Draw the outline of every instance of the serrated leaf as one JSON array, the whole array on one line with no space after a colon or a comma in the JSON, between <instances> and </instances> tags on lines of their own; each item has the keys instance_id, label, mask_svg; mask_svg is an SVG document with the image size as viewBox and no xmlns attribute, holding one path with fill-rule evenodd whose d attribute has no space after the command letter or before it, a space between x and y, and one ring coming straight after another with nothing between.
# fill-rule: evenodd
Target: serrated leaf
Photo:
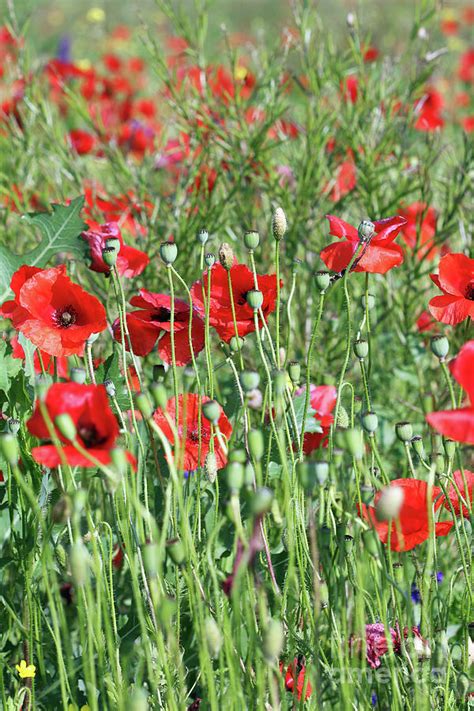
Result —
<instances>
[{"instance_id":1,"label":"serrated leaf","mask_svg":"<svg viewBox=\"0 0 474 711\"><path fill-rule=\"evenodd\" d=\"M303 421L305 402L305 392L293 399L293 407L294 407L296 423L299 436L302 432L309 433L322 433L323 431L321 425L315 417L316 411L312 408L310 402L307 411L306 420L303 428ZM288 417L292 427L293 429L293 417Z\"/></svg>"},{"instance_id":2,"label":"serrated leaf","mask_svg":"<svg viewBox=\"0 0 474 711\"><path fill-rule=\"evenodd\" d=\"M29 224L39 228L42 236L40 243L32 250L22 255L15 255L4 246L0 247L0 304L6 299L10 291L10 284L13 273L21 266L25 264L32 266L42 267L46 265L51 258L62 252L70 253L80 257L85 257L87 253L87 243L79 238L80 233L88 228L79 215L84 203L84 196L78 196L67 205L52 204L52 212L30 213L21 217Z\"/></svg>"},{"instance_id":3,"label":"serrated leaf","mask_svg":"<svg viewBox=\"0 0 474 711\"><path fill-rule=\"evenodd\" d=\"M22 368L22 363L20 359L13 358L11 354L7 354L7 343L0 339L0 390L7 394L9 390L12 378L14 378Z\"/></svg>"}]
</instances>

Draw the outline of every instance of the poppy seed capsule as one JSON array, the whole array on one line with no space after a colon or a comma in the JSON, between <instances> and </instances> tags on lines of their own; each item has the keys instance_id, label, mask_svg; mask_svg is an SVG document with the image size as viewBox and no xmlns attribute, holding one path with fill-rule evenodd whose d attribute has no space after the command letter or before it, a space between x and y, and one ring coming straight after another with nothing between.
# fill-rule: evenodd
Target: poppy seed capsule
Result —
<instances>
[{"instance_id":1,"label":"poppy seed capsule","mask_svg":"<svg viewBox=\"0 0 474 711\"><path fill-rule=\"evenodd\" d=\"M404 492L402 488L397 486L391 486L383 489L375 505L375 515L378 521L385 521L396 518L398 517L404 500Z\"/></svg>"},{"instance_id":2,"label":"poppy seed capsule","mask_svg":"<svg viewBox=\"0 0 474 711\"><path fill-rule=\"evenodd\" d=\"M214 266L216 259L214 254L212 253L207 253L204 260L208 268L212 268Z\"/></svg>"},{"instance_id":3,"label":"poppy seed capsule","mask_svg":"<svg viewBox=\"0 0 474 711\"><path fill-rule=\"evenodd\" d=\"M411 441L413 437L413 430L412 425L408 422L400 422L395 424L395 430L397 438L402 442L407 443Z\"/></svg>"},{"instance_id":4,"label":"poppy seed capsule","mask_svg":"<svg viewBox=\"0 0 474 711\"><path fill-rule=\"evenodd\" d=\"M233 251L231 247L228 243L222 243L219 248L218 253L219 261L222 267L228 271L231 269L234 263L234 255Z\"/></svg>"},{"instance_id":5,"label":"poppy seed capsule","mask_svg":"<svg viewBox=\"0 0 474 711\"><path fill-rule=\"evenodd\" d=\"M7 421L7 429L10 434L15 435L17 434L20 428L20 420L16 418L10 417Z\"/></svg>"},{"instance_id":6,"label":"poppy seed capsule","mask_svg":"<svg viewBox=\"0 0 474 711\"><path fill-rule=\"evenodd\" d=\"M246 296L246 300L248 304L254 311L258 311L261 307L263 303L263 295L261 291L253 289L253 290L248 291Z\"/></svg>"},{"instance_id":7,"label":"poppy seed capsule","mask_svg":"<svg viewBox=\"0 0 474 711\"><path fill-rule=\"evenodd\" d=\"M118 251L111 247L106 247L102 251L102 259L105 264L109 267L114 267L116 264L118 255Z\"/></svg>"},{"instance_id":8,"label":"poppy seed capsule","mask_svg":"<svg viewBox=\"0 0 474 711\"><path fill-rule=\"evenodd\" d=\"M253 251L258 248L260 240L259 232L252 230L249 231L245 232L244 237L244 245L249 251Z\"/></svg>"},{"instance_id":9,"label":"poppy seed capsule","mask_svg":"<svg viewBox=\"0 0 474 711\"><path fill-rule=\"evenodd\" d=\"M273 213L272 222L272 230L274 238L278 241L282 240L287 230L287 222L285 213L281 207L277 207Z\"/></svg>"},{"instance_id":10,"label":"poppy seed capsule","mask_svg":"<svg viewBox=\"0 0 474 711\"><path fill-rule=\"evenodd\" d=\"M223 643L223 637L216 622L212 617L207 617L204 623L204 629L206 642L210 656L214 659L218 657Z\"/></svg>"},{"instance_id":11,"label":"poppy seed capsule","mask_svg":"<svg viewBox=\"0 0 474 711\"><path fill-rule=\"evenodd\" d=\"M414 450L418 457L422 460L426 460L426 455L423 443L422 437L419 435L415 435L411 440L411 444Z\"/></svg>"},{"instance_id":12,"label":"poppy seed capsule","mask_svg":"<svg viewBox=\"0 0 474 711\"><path fill-rule=\"evenodd\" d=\"M363 242L366 242L371 239L375 231L375 227L374 223L367 219L361 221L358 228L358 232L359 240Z\"/></svg>"},{"instance_id":13,"label":"poppy seed capsule","mask_svg":"<svg viewBox=\"0 0 474 711\"><path fill-rule=\"evenodd\" d=\"M168 400L168 396L166 388L163 383L153 382L150 387L150 393L155 407L160 409L165 410L167 405Z\"/></svg>"},{"instance_id":14,"label":"poppy seed capsule","mask_svg":"<svg viewBox=\"0 0 474 711\"><path fill-rule=\"evenodd\" d=\"M264 439L263 435L261 430L253 429L248 432L248 445L250 454L255 461L259 462L263 458L265 450Z\"/></svg>"},{"instance_id":15,"label":"poppy seed capsule","mask_svg":"<svg viewBox=\"0 0 474 711\"><path fill-rule=\"evenodd\" d=\"M449 439L444 439L443 442L443 447L446 455L449 460L450 460L454 457L456 449L456 444L453 440Z\"/></svg>"},{"instance_id":16,"label":"poppy seed capsule","mask_svg":"<svg viewBox=\"0 0 474 711\"><path fill-rule=\"evenodd\" d=\"M372 435L377 429L378 425L378 418L375 412L365 412L361 417L361 422L364 430L368 433Z\"/></svg>"},{"instance_id":17,"label":"poppy seed capsule","mask_svg":"<svg viewBox=\"0 0 474 711\"><path fill-rule=\"evenodd\" d=\"M314 279L316 286L320 292L320 293L324 293L330 285L330 274L326 271L317 271L314 275Z\"/></svg>"},{"instance_id":18,"label":"poppy seed capsule","mask_svg":"<svg viewBox=\"0 0 474 711\"><path fill-rule=\"evenodd\" d=\"M283 648L284 640L284 634L283 627L280 621L272 619L268 623L263 640L263 649L265 657L269 663L279 659Z\"/></svg>"},{"instance_id":19,"label":"poppy seed capsule","mask_svg":"<svg viewBox=\"0 0 474 711\"><path fill-rule=\"evenodd\" d=\"M250 502L251 511L254 516L260 516L270 511L272 503L274 496L273 491L267 487L262 487L257 489L252 498Z\"/></svg>"},{"instance_id":20,"label":"poppy seed capsule","mask_svg":"<svg viewBox=\"0 0 474 711\"><path fill-rule=\"evenodd\" d=\"M442 335L438 335L431 338L430 345L432 353L443 363L449 351L449 342L446 336Z\"/></svg>"},{"instance_id":21,"label":"poppy seed capsule","mask_svg":"<svg viewBox=\"0 0 474 711\"><path fill-rule=\"evenodd\" d=\"M214 400L209 400L202 405L202 412L204 417L214 425L218 422L221 412L219 404Z\"/></svg>"},{"instance_id":22,"label":"poppy seed capsule","mask_svg":"<svg viewBox=\"0 0 474 711\"><path fill-rule=\"evenodd\" d=\"M260 381L260 377L257 371L242 371L239 377L241 386L244 392L247 393L253 390L258 387Z\"/></svg>"},{"instance_id":23,"label":"poppy seed capsule","mask_svg":"<svg viewBox=\"0 0 474 711\"><path fill-rule=\"evenodd\" d=\"M287 375L285 371L281 370L274 370L272 376L273 374L273 378L274 390L275 394L280 396L284 394L286 387L287 379Z\"/></svg>"},{"instance_id":24,"label":"poppy seed capsule","mask_svg":"<svg viewBox=\"0 0 474 711\"><path fill-rule=\"evenodd\" d=\"M10 466L15 466L18 464L19 456L19 449L17 440L15 436L9 433L4 433L0 435L0 451L7 462Z\"/></svg>"},{"instance_id":25,"label":"poppy seed capsule","mask_svg":"<svg viewBox=\"0 0 474 711\"><path fill-rule=\"evenodd\" d=\"M174 242L169 241L161 243L160 248L160 255L163 261L167 266L171 266L175 261L177 257L178 251L177 246Z\"/></svg>"},{"instance_id":26,"label":"poppy seed capsule","mask_svg":"<svg viewBox=\"0 0 474 711\"><path fill-rule=\"evenodd\" d=\"M353 347L354 353L357 358L362 361L368 356L369 350L369 345L367 341L363 339L354 341Z\"/></svg>"},{"instance_id":27,"label":"poppy seed capsule","mask_svg":"<svg viewBox=\"0 0 474 711\"><path fill-rule=\"evenodd\" d=\"M212 452L208 452L205 458L204 467L205 473L210 483L213 484L216 479L218 470L217 465L216 455Z\"/></svg>"},{"instance_id":28,"label":"poppy seed capsule","mask_svg":"<svg viewBox=\"0 0 474 711\"><path fill-rule=\"evenodd\" d=\"M364 446L362 438L362 433L360 430L353 428L344 431L344 438L345 444L347 448L353 457L357 460L361 460L363 456L364 452Z\"/></svg>"},{"instance_id":29,"label":"poppy seed capsule","mask_svg":"<svg viewBox=\"0 0 474 711\"><path fill-rule=\"evenodd\" d=\"M209 238L209 235L207 231L208 230L202 229L197 233L197 241L203 246L206 244Z\"/></svg>"},{"instance_id":30,"label":"poppy seed capsule","mask_svg":"<svg viewBox=\"0 0 474 711\"><path fill-rule=\"evenodd\" d=\"M242 464L245 464L247 460L247 456L245 450L245 449L237 447L231 450L228 456L228 460L231 462L238 462Z\"/></svg>"},{"instance_id":31,"label":"poppy seed capsule","mask_svg":"<svg viewBox=\"0 0 474 711\"><path fill-rule=\"evenodd\" d=\"M444 473L445 469L445 464L444 455L440 452L434 452L430 457L430 462L433 469L434 467L435 474L440 475Z\"/></svg>"},{"instance_id":32,"label":"poppy seed capsule","mask_svg":"<svg viewBox=\"0 0 474 711\"><path fill-rule=\"evenodd\" d=\"M141 392L135 396L135 403L140 412L145 420L149 420L152 416L153 412L153 408L151 403L149 399L145 393Z\"/></svg>"},{"instance_id":33,"label":"poppy seed capsule","mask_svg":"<svg viewBox=\"0 0 474 711\"><path fill-rule=\"evenodd\" d=\"M254 486L256 481L255 470L251 461L247 461L244 466L244 483L247 488L250 489Z\"/></svg>"},{"instance_id":34,"label":"poppy seed capsule","mask_svg":"<svg viewBox=\"0 0 474 711\"><path fill-rule=\"evenodd\" d=\"M301 366L299 362L295 361L290 361L288 365L288 373L293 385L298 385L300 381L301 373Z\"/></svg>"},{"instance_id":35,"label":"poppy seed capsule","mask_svg":"<svg viewBox=\"0 0 474 711\"><path fill-rule=\"evenodd\" d=\"M86 373L85 369L77 367L73 367L70 371L70 377L71 381L80 384L84 384L86 381Z\"/></svg>"},{"instance_id":36,"label":"poppy seed capsule","mask_svg":"<svg viewBox=\"0 0 474 711\"><path fill-rule=\"evenodd\" d=\"M62 413L55 417L54 423L57 429L62 436L66 439L70 441L74 441L77 436L77 432L76 427L71 417L68 413Z\"/></svg>"}]
</instances>

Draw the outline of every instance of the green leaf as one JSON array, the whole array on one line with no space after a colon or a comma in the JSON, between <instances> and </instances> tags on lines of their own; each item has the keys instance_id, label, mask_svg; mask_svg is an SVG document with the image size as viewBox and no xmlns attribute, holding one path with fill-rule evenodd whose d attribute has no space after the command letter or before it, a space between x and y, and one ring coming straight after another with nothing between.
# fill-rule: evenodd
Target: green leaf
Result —
<instances>
[{"instance_id":1,"label":"green leaf","mask_svg":"<svg viewBox=\"0 0 474 711\"><path fill-rule=\"evenodd\" d=\"M0 388L5 394L9 391L12 378L14 378L22 368L22 363L21 359L13 358L9 352L7 355L7 345L6 341L0 340Z\"/></svg>"},{"instance_id":2,"label":"green leaf","mask_svg":"<svg viewBox=\"0 0 474 711\"><path fill-rule=\"evenodd\" d=\"M87 254L87 243L79 238L80 233L88 228L79 215L84 203L84 196L78 196L67 205L52 204L52 212L29 213L21 218L29 224L38 228L42 236L40 243L32 250L20 256L14 254L4 246L0 247L0 304L9 296L11 278L15 271L23 265L42 267L46 265L51 258L63 251L84 258Z\"/></svg>"},{"instance_id":3,"label":"green leaf","mask_svg":"<svg viewBox=\"0 0 474 711\"><path fill-rule=\"evenodd\" d=\"M299 436L301 432L310 433L322 433L321 425L315 417L316 412L309 403L305 423L303 428L303 419L306 394L304 392L293 399L293 403L298 431ZM293 418L289 416L289 421L293 429Z\"/></svg>"},{"instance_id":4,"label":"green leaf","mask_svg":"<svg viewBox=\"0 0 474 711\"><path fill-rule=\"evenodd\" d=\"M104 383L105 380L110 380L114 383L116 390L116 400L121 410L126 410L130 409L130 400L125 385L125 379L120 369L120 346L114 343L113 351L103 364L100 365L96 372L96 379L97 383Z\"/></svg>"}]
</instances>

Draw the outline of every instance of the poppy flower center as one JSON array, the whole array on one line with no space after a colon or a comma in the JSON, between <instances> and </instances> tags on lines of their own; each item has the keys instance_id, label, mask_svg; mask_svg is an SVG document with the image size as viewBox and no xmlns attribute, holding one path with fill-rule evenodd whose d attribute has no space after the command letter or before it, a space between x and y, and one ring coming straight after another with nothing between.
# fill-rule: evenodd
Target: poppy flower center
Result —
<instances>
[{"instance_id":1,"label":"poppy flower center","mask_svg":"<svg viewBox=\"0 0 474 711\"><path fill-rule=\"evenodd\" d=\"M474 301L474 281L469 283L466 289L465 296L466 299Z\"/></svg>"},{"instance_id":2,"label":"poppy flower center","mask_svg":"<svg viewBox=\"0 0 474 711\"><path fill-rule=\"evenodd\" d=\"M165 307L160 307L154 311L150 319L155 322L167 322L170 320L171 310Z\"/></svg>"},{"instance_id":3,"label":"poppy flower center","mask_svg":"<svg viewBox=\"0 0 474 711\"><path fill-rule=\"evenodd\" d=\"M94 424L83 424L78 427L78 433L84 444L87 449L92 448L100 444L104 441L104 438L100 436Z\"/></svg>"},{"instance_id":4,"label":"poppy flower center","mask_svg":"<svg viewBox=\"0 0 474 711\"><path fill-rule=\"evenodd\" d=\"M68 328L72 325L77 321L77 311L70 305L57 309L53 315L53 319L59 328Z\"/></svg>"},{"instance_id":5,"label":"poppy flower center","mask_svg":"<svg viewBox=\"0 0 474 711\"><path fill-rule=\"evenodd\" d=\"M237 301L237 303L239 306L243 306L244 305L247 303L247 297L248 291L246 291L241 293Z\"/></svg>"},{"instance_id":6,"label":"poppy flower center","mask_svg":"<svg viewBox=\"0 0 474 711\"><path fill-rule=\"evenodd\" d=\"M199 443L199 429L195 428L197 429L188 430L187 437L191 442L195 443ZM209 433L205 429L201 429L201 442L206 443L204 442L209 442L210 438Z\"/></svg>"}]
</instances>

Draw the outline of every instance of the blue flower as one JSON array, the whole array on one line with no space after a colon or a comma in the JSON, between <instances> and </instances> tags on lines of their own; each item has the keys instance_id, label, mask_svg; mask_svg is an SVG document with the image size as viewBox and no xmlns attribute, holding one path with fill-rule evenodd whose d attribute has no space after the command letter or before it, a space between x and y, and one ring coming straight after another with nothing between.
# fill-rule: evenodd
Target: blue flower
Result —
<instances>
[{"instance_id":1,"label":"blue flower","mask_svg":"<svg viewBox=\"0 0 474 711\"><path fill-rule=\"evenodd\" d=\"M371 699L371 704L372 706L376 706L377 702L377 694L374 692L372 692Z\"/></svg>"},{"instance_id":2,"label":"blue flower","mask_svg":"<svg viewBox=\"0 0 474 711\"><path fill-rule=\"evenodd\" d=\"M420 592L415 583L413 583L411 587L411 598L414 603L417 604L421 602L421 597Z\"/></svg>"}]
</instances>

